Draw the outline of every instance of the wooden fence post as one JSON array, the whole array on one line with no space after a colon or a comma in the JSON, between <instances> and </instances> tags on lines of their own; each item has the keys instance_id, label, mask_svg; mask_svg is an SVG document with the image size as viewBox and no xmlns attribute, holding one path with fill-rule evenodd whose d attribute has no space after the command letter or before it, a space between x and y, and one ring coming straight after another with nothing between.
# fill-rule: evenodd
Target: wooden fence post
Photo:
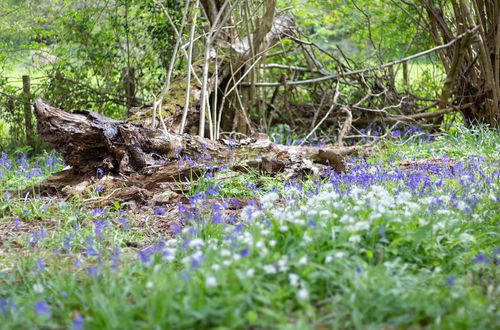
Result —
<instances>
[{"instance_id":1,"label":"wooden fence post","mask_svg":"<svg viewBox=\"0 0 500 330\"><path fill-rule=\"evenodd\" d=\"M402 67L403 65L403 79L404 85L407 90L409 90L409 85L408 68L408 62L403 62Z\"/></svg>"},{"instance_id":2,"label":"wooden fence post","mask_svg":"<svg viewBox=\"0 0 500 330\"><path fill-rule=\"evenodd\" d=\"M30 78L27 74L22 76L23 86L23 93L24 111L25 131L26 141L31 145L33 141L33 136L32 113L31 95L30 90Z\"/></svg>"},{"instance_id":3,"label":"wooden fence post","mask_svg":"<svg viewBox=\"0 0 500 330\"><path fill-rule=\"evenodd\" d=\"M125 67L122 69L123 79L123 86L125 90L127 109L129 112L132 107L136 105L135 94L136 94L135 75L135 67Z\"/></svg>"}]
</instances>

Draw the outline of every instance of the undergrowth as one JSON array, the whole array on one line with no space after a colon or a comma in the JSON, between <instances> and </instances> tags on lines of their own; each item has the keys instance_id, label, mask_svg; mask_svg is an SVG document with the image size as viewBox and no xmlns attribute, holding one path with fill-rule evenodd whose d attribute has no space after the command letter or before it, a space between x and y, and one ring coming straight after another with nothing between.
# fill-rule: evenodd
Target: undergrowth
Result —
<instances>
[{"instance_id":1,"label":"undergrowth","mask_svg":"<svg viewBox=\"0 0 500 330\"><path fill-rule=\"evenodd\" d=\"M474 130L460 129L432 140L400 139L384 143L379 151L367 159L349 157L346 173L332 173L321 178L285 182L256 174L229 176L227 171L205 177L189 186L190 207L178 204L182 226L173 223L170 236L156 236L144 231L129 209L119 203L107 208L89 208L80 200L57 201L40 198L21 198L4 194L0 199L0 328L210 328L374 328L494 329L500 327L498 310L500 249L498 234L500 191L500 133L479 128ZM29 159L20 155L4 155L0 164L0 189L13 189L36 183L51 172L62 167L53 155ZM238 216L228 211L228 204L245 197L250 201ZM168 215L159 207L150 211L149 218L160 221Z\"/></svg>"}]
</instances>

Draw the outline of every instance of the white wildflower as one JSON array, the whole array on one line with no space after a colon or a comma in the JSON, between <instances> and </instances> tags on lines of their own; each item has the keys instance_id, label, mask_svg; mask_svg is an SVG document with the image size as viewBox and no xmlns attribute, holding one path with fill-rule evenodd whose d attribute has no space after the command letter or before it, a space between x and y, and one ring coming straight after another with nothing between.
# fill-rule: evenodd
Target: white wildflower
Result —
<instances>
[{"instance_id":1,"label":"white wildflower","mask_svg":"<svg viewBox=\"0 0 500 330\"><path fill-rule=\"evenodd\" d=\"M354 229L355 227L355 231L368 230L370 227L369 223L366 221L360 221L356 223L355 222Z\"/></svg>"},{"instance_id":2,"label":"white wildflower","mask_svg":"<svg viewBox=\"0 0 500 330\"><path fill-rule=\"evenodd\" d=\"M277 241L275 240L270 240L269 243L270 246L273 247L277 244Z\"/></svg>"},{"instance_id":3,"label":"white wildflower","mask_svg":"<svg viewBox=\"0 0 500 330\"><path fill-rule=\"evenodd\" d=\"M253 268L249 268L246 273L247 276L249 277L253 277L255 273L255 270Z\"/></svg>"},{"instance_id":4,"label":"white wildflower","mask_svg":"<svg viewBox=\"0 0 500 330\"><path fill-rule=\"evenodd\" d=\"M288 258L286 257L284 257L277 262L279 270L282 272L283 272L287 271L288 267L287 266L288 262Z\"/></svg>"},{"instance_id":5,"label":"white wildflower","mask_svg":"<svg viewBox=\"0 0 500 330\"><path fill-rule=\"evenodd\" d=\"M312 237L307 233L306 232L303 236L303 242L308 243L312 242Z\"/></svg>"},{"instance_id":6,"label":"white wildflower","mask_svg":"<svg viewBox=\"0 0 500 330\"><path fill-rule=\"evenodd\" d=\"M279 230L282 232L284 232L288 231L288 226L284 225L280 226Z\"/></svg>"},{"instance_id":7,"label":"white wildflower","mask_svg":"<svg viewBox=\"0 0 500 330\"><path fill-rule=\"evenodd\" d=\"M463 233L459 235L459 240L463 242L471 242L475 241L475 239L472 235L465 233Z\"/></svg>"},{"instance_id":8,"label":"white wildflower","mask_svg":"<svg viewBox=\"0 0 500 330\"><path fill-rule=\"evenodd\" d=\"M290 285L294 287L297 287L299 285L299 281L300 277L296 274L294 273L290 273L289 276Z\"/></svg>"},{"instance_id":9,"label":"white wildflower","mask_svg":"<svg viewBox=\"0 0 500 330\"><path fill-rule=\"evenodd\" d=\"M178 240L174 238L175 239L171 239L166 242L166 245L170 247L174 247L178 245Z\"/></svg>"},{"instance_id":10,"label":"white wildflower","mask_svg":"<svg viewBox=\"0 0 500 330\"><path fill-rule=\"evenodd\" d=\"M426 219L420 218L418 221L418 222L420 226L424 226L428 224L428 221Z\"/></svg>"},{"instance_id":11,"label":"white wildflower","mask_svg":"<svg viewBox=\"0 0 500 330\"><path fill-rule=\"evenodd\" d=\"M213 276L208 276L205 281L206 288L207 287L213 287L217 285L217 281L215 277Z\"/></svg>"},{"instance_id":12,"label":"white wildflower","mask_svg":"<svg viewBox=\"0 0 500 330\"><path fill-rule=\"evenodd\" d=\"M355 243L359 243L361 240L361 236L359 235L351 235L353 236L349 237L349 242Z\"/></svg>"},{"instance_id":13,"label":"white wildflower","mask_svg":"<svg viewBox=\"0 0 500 330\"><path fill-rule=\"evenodd\" d=\"M305 220L301 219L294 219L292 222L298 225L303 226L306 224Z\"/></svg>"},{"instance_id":14,"label":"white wildflower","mask_svg":"<svg viewBox=\"0 0 500 330\"><path fill-rule=\"evenodd\" d=\"M268 264L270 265L265 265L262 267L265 272L269 274L273 274L277 273L277 269L276 268L273 264Z\"/></svg>"},{"instance_id":15,"label":"white wildflower","mask_svg":"<svg viewBox=\"0 0 500 330\"><path fill-rule=\"evenodd\" d=\"M464 201L459 201L457 204L457 208L462 211L463 211L467 210L468 206Z\"/></svg>"},{"instance_id":16,"label":"white wildflower","mask_svg":"<svg viewBox=\"0 0 500 330\"><path fill-rule=\"evenodd\" d=\"M433 230L435 230L444 229L446 225L445 222L439 222L433 225L432 226Z\"/></svg>"},{"instance_id":17,"label":"white wildflower","mask_svg":"<svg viewBox=\"0 0 500 330\"><path fill-rule=\"evenodd\" d=\"M148 289L152 289L154 285L155 284L151 281L148 281L146 284L146 288Z\"/></svg>"},{"instance_id":18,"label":"white wildflower","mask_svg":"<svg viewBox=\"0 0 500 330\"><path fill-rule=\"evenodd\" d=\"M37 283L33 285L33 291L36 293L42 293L44 290L44 286L42 284L38 283Z\"/></svg>"},{"instance_id":19,"label":"white wildflower","mask_svg":"<svg viewBox=\"0 0 500 330\"><path fill-rule=\"evenodd\" d=\"M220 255L223 257L227 257L231 255L231 252L229 250L225 249L224 249L220 251Z\"/></svg>"},{"instance_id":20,"label":"white wildflower","mask_svg":"<svg viewBox=\"0 0 500 330\"><path fill-rule=\"evenodd\" d=\"M346 253L342 251L338 251L340 252L336 252L334 256L339 259L345 257L346 255Z\"/></svg>"},{"instance_id":21,"label":"white wildflower","mask_svg":"<svg viewBox=\"0 0 500 330\"><path fill-rule=\"evenodd\" d=\"M309 294L307 290L308 289L306 289L302 287L302 288L298 290L297 295L297 297L301 300L307 300L309 296Z\"/></svg>"},{"instance_id":22,"label":"white wildflower","mask_svg":"<svg viewBox=\"0 0 500 330\"><path fill-rule=\"evenodd\" d=\"M300 265L304 265L307 264L308 260L307 261L307 256L305 256L301 257L298 261L299 266Z\"/></svg>"},{"instance_id":23,"label":"white wildflower","mask_svg":"<svg viewBox=\"0 0 500 330\"><path fill-rule=\"evenodd\" d=\"M326 218L324 217L329 217L331 214L332 213L328 210L321 210L319 214L321 217Z\"/></svg>"},{"instance_id":24,"label":"white wildflower","mask_svg":"<svg viewBox=\"0 0 500 330\"><path fill-rule=\"evenodd\" d=\"M329 263L333 261L333 257L331 255L327 255L325 258L325 262L324 260L325 263Z\"/></svg>"},{"instance_id":25,"label":"white wildflower","mask_svg":"<svg viewBox=\"0 0 500 330\"><path fill-rule=\"evenodd\" d=\"M272 192L267 194L263 196L262 195L261 202L264 203L273 203L275 201L279 199L279 195L275 192Z\"/></svg>"},{"instance_id":26,"label":"white wildflower","mask_svg":"<svg viewBox=\"0 0 500 330\"><path fill-rule=\"evenodd\" d=\"M192 248L194 248L203 247L204 243L204 241L203 240L199 238L196 238L194 239L189 242L189 246Z\"/></svg>"},{"instance_id":27,"label":"white wildflower","mask_svg":"<svg viewBox=\"0 0 500 330\"><path fill-rule=\"evenodd\" d=\"M213 264L211 267L212 269L216 271L220 269L220 265L218 264Z\"/></svg>"}]
</instances>

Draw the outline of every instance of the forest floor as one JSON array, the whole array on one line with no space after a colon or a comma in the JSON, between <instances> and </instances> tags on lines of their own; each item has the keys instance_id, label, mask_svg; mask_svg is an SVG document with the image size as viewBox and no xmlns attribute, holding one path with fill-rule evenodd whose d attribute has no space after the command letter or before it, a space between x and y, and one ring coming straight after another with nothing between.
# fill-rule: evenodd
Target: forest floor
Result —
<instances>
[{"instance_id":1,"label":"forest floor","mask_svg":"<svg viewBox=\"0 0 500 330\"><path fill-rule=\"evenodd\" d=\"M96 204L108 191L97 184L93 191L64 200L46 197L22 198L11 195L8 191L31 186L64 167L56 153L28 157L23 153L2 153L0 157L0 266L0 328L75 328L125 329L134 328L377 328L493 329L500 327L498 266L500 262L500 241L498 233L500 217L500 132L479 128L471 130L459 128L430 140L417 137L397 138L380 144L380 151L367 158L347 158L347 173L332 173L323 177L287 182L257 173L237 175L227 170L186 183L179 182L177 203L164 204L160 197L154 208L144 208L136 204L115 202L105 207Z\"/></svg>"}]
</instances>

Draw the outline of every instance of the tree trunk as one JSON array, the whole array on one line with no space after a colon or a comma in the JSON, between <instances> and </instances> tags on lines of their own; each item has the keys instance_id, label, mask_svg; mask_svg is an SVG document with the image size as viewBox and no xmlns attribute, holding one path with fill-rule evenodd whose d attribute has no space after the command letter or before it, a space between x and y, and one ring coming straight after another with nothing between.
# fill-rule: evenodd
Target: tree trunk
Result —
<instances>
[{"instance_id":1,"label":"tree trunk","mask_svg":"<svg viewBox=\"0 0 500 330\"><path fill-rule=\"evenodd\" d=\"M476 38L473 43L466 43L464 38L453 48L448 48L440 52L440 56L447 75L446 81L441 97L440 108L446 108L449 95L454 94L453 104L457 106L470 103L472 105L461 110L467 123L475 122L488 124L492 127L499 127L500 121L500 0L483 1L479 0L451 0L452 12L442 7L435 6L431 0L419 0L427 15L427 26L436 44L446 43L454 38L453 33L459 34L478 26ZM441 123L442 117L436 121ZM449 13L449 18L445 13Z\"/></svg>"}]
</instances>

